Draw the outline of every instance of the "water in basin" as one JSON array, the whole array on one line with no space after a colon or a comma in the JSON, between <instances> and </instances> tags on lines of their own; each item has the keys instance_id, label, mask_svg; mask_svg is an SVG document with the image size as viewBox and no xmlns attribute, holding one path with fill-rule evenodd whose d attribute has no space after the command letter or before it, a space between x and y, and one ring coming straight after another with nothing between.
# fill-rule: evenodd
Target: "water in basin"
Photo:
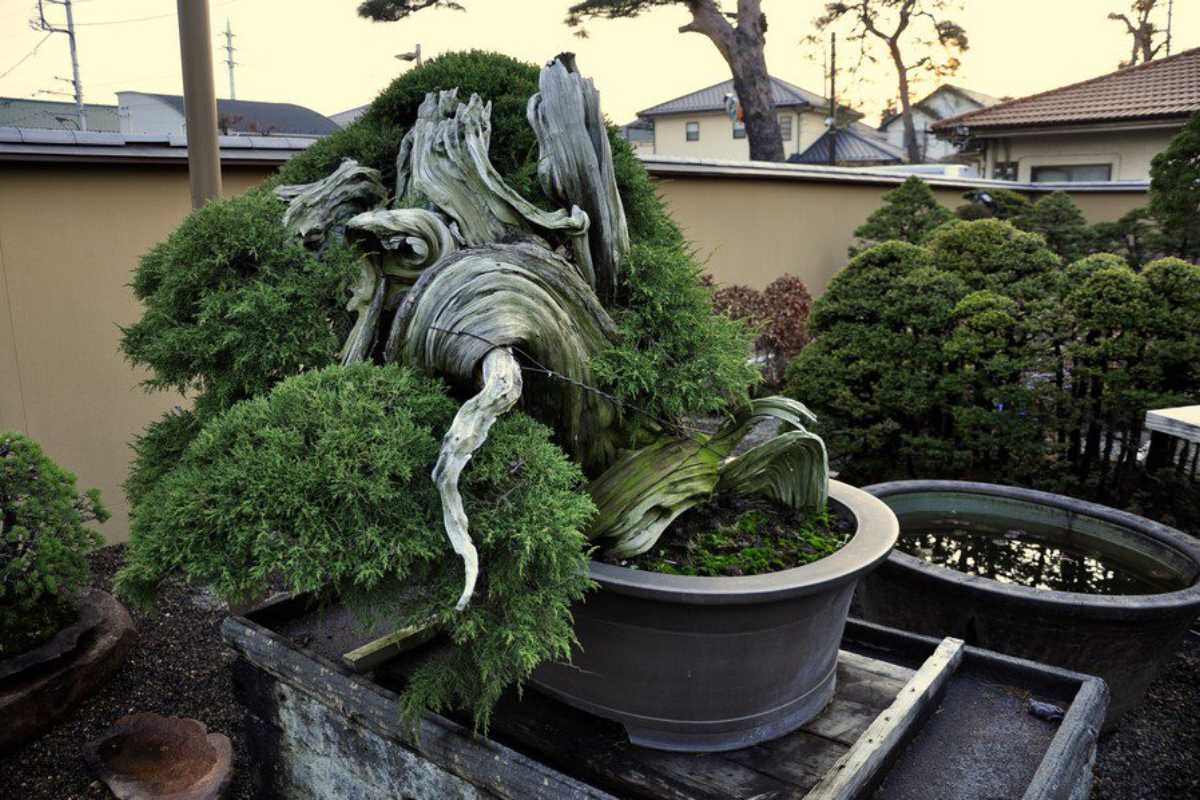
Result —
<instances>
[{"instance_id":1,"label":"water in basin","mask_svg":"<svg viewBox=\"0 0 1200 800\"><path fill-rule=\"evenodd\" d=\"M1103 552L1088 546L1088 539L1059 528L1024 522L1011 526L997 520L963 517L946 518L920 517L907 519L901 516L901 537L896 549L927 562L969 574L1036 589L1103 595L1142 595L1176 591L1188 585L1177 572L1142 554L1129 550L1110 548Z\"/></svg>"}]
</instances>

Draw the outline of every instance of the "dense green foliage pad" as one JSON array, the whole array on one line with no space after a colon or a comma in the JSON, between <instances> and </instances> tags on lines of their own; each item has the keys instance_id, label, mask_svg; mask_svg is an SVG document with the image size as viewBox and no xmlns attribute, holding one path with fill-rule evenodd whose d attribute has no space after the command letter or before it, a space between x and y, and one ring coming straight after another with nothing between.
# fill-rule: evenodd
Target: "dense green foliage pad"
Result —
<instances>
[{"instance_id":1,"label":"dense green foliage pad","mask_svg":"<svg viewBox=\"0 0 1200 800\"><path fill-rule=\"evenodd\" d=\"M581 488L582 474L550 440L550 430L520 414L502 419L466 474L463 491L484 568L475 601L462 614L452 611L462 583L461 565L445 541L437 492L429 478L442 435L457 407L440 383L401 366L358 365L311 371L283 382L267 395L242 402L214 418L196 437L177 466L154 487L137 509L128 563L119 575L118 588L127 599L148 601L163 578L176 571L234 601L254 598L280 581L290 590L346 599L370 618L399 626L431 620L444 628L455 645L419 671L405 702L410 713L453 705L473 709L481 725L504 686L526 679L534 666L549 657L567 657L573 638L568 607L587 589L585 542L581 530L594 508Z\"/></svg>"},{"instance_id":2,"label":"dense green foliage pad","mask_svg":"<svg viewBox=\"0 0 1200 800\"><path fill-rule=\"evenodd\" d=\"M35 442L16 432L0 432L0 660L24 651L49 638L74 616L73 596L86 583L88 572L86 553L101 542L99 535L84 526L89 521L104 522L109 516L95 488L81 495L76 491L75 477L52 462Z\"/></svg>"}]
</instances>

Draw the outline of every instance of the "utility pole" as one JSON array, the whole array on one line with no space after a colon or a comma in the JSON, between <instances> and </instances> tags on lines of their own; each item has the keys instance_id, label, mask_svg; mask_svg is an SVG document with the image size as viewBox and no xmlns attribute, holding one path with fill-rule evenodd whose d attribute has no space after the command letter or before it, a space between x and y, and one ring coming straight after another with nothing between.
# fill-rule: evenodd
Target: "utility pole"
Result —
<instances>
[{"instance_id":1,"label":"utility pole","mask_svg":"<svg viewBox=\"0 0 1200 800\"><path fill-rule=\"evenodd\" d=\"M69 42L69 48L72 65L72 81L79 131L87 131L87 123L79 65L72 4L72 0L38 0L38 19L33 21L33 28L51 33L63 33L67 35ZM63 28L52 25L46 18L44 10L44 2L64 6L67 26Z\"/></svg>"},{"instance_id":2,"label":"utility pole","mask_svg":"<svg viewBox=\"0 0 1200 800\"><path fill-rule=\"evenodd\" d=\"M830 85L829 108L829 134L830 138L829 159L829 165L836 166L837 127L836 82L836 32L832 32L830 48Z\"/></svg>"},{"instance_id":3,"label":"utility pole","mask_svg":"<svg viewBox=\"0 0 1200 800\"><path fill-rule=\"evenodd\" d=\"M211 31L208 0L177 0L189 172L193 208L199 208L210 200L220 196L222 187L218 141L218 125L214 83Z\"/></svg>"},{"instance_id":4,"label":"utility pole","mask_svg":"<svg viewBox=\"0 0 1200 800\"><path fill-rule=\"evenodd\" d=\"M236 99L234 68L236 63L233 58L235 50L232 43L234 36L232 32L230 20L227 17L227 25L224 33L225 41L226 58L225 62L228 68L229 86L229 95L230 99Z\"/></svg>"},{"instance_id":5,"label":"utility pole","mask_svg":"<svg viewBox=\"0 0 1200 800\"><path fill-rule=\"evenodd\" d=\"M1171 56L1172 33L1173 11L1173 0L1168 0L1167 24L1166 29L1166 43L1165 41L1166 56Z\"/></svg>"}]
</instances>

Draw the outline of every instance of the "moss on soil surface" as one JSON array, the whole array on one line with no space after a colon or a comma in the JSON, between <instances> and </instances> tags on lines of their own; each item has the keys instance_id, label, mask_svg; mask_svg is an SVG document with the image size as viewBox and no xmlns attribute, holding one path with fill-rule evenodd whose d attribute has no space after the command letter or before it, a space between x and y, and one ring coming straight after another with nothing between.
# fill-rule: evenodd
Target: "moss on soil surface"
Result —
<instances>
[{"instance_id":1,"label":"moss on soil surface","mask_svg":"<svg viewBox=\"0 0 1200 800\"><path fill-rule=\"evenodd\" d=\"M718 496L682 514L664 534L652 550L628 560L604 559L609 563L647 571L688 576L740 576L770 573L801 566L831 555L843 546L854 530L849 517L834 510L800 513L765 498L734 496Z\"/></svg>"}]
</instances>

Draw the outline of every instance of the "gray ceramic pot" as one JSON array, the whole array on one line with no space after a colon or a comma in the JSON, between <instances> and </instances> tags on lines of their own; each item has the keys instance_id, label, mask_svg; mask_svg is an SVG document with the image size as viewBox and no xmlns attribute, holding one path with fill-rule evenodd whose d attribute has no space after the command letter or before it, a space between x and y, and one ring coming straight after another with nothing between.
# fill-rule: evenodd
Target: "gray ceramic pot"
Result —
<instances>
[{"instance_id":1,"label":"gray ceramic pot","mask_svg":"<svg viewBox=\"0 0 1200 800\"><path fill-rule=\"evenodd\" d=\"M791 732L818 714L833 696L838 650L856 581L886 558L899 534L896 518L883 502L858 489L832 480L830 501L846 509L857 523L856 532L841 550L822 560L798 568L757 576L708 578L658 574L593 562L590 575L601 586L573 610L579 643L569 664L547 664L537 670L531 684L568 704L623 724L633 743L659 749L694 752L739 749Z\"/></svg>"},{"instance_id":2,"label":"gray ceramic pot","mask_svg":"<svg viewBox=\"0 0 1200 800\"><path fill-rule=\"evenodd\" d=\"M897 551L862 584L861 599L864 616L872 621L928 635L960 637L977 646L1105 678L1112 696L1106 723L1110 726L1136 704L1200 611L1200 541L1179 531L1132 514L1064 496L1015 487L956 481L916 480L879 484L865 488L891 506L903 526L906 519L926 519L932 514L941 519L985 519L1009 529L1034 525L1058 527L1070 545L1112 555L1126 554L1176 577L1186 588L1154 595L1101 595L1034 589L958 572Z\"/></svg>"}]
</instances>

